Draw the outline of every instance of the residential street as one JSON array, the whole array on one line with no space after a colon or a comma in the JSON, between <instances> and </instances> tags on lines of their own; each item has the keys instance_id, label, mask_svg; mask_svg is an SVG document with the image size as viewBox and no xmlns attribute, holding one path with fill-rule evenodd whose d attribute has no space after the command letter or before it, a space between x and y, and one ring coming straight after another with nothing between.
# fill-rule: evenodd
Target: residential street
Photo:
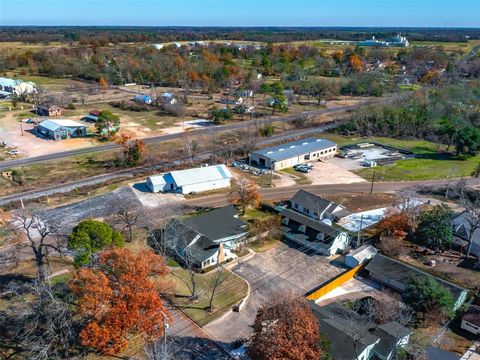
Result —
<instances>
[{"instance_id":1,"label":"residential street","mask_svg":"<svg viewBox=\"0 0 480 360\"><path fill-rule=\"evenodd\" d=\"M343 269L330 264L331 260L323 256L303 252L294 245L288 245L283 243L278 247L266 252L257 254L252 258L233 267L232 271L240 276L250 283L251 292L245 306L240 313L234 312L221 320L205 326L204 330L214 338L222 342L229 343L237 339L246 338L251 334L251 326L254 321L257 309L273 300L284 291L291 291L298 295L303 295L323 282L339 274Z\"/></svg>"}]
</instances>

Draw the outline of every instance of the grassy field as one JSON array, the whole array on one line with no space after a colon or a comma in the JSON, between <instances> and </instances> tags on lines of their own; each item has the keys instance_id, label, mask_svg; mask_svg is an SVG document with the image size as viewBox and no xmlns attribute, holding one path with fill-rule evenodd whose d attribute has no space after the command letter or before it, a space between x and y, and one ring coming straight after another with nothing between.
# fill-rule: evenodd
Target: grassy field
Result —
<instances>
[{"instance_id":1,"label":"grassy field","mask_svg":"<svg viewBox=\"0 0 480 360\"><path fill-rule=\"evenodd\" d=\"M323 134L324 137L336 142L340 146L364 142L374 142L411 151L420 156L420 158L401 160L391 165L383 166L375 168L366 168L356 171L357 174L368 180L372 180L373 172L375 171L377 181L409 181L426 180L445 179L451 177L471 176L471 173L480 162L480 156L475 156L466 158L458 157L446 152L446 146L427 141L419 140L412 140L394 139L382 137L353 138L332 134Z\"/></svg>"},{"instance_id":2,"label":"grassy field","mask_svg":"<svg viewBox=\"0 0 480 360\"><path fill-rule=\"evenodd\" d=\"M197 275L198 287L200 296L198 300L192 301L187 298L190 294L188 288L185 283L174 276L170 274L167 278L175 283L176 287L175 294L173 301L180 308L199 325L203 326L216 319L231 309L232 306L240 302L247 294L248 288L246 282L236 275L224 269L222 276L225 279L218 289L214 298L213 303L214 310L211 313L208 309L209 299L215 278L217 274L213 271L207 274L203 274ZM183 269L176 269L172 272L189 282L188 272Z\"/></svg>"}]
</instances>

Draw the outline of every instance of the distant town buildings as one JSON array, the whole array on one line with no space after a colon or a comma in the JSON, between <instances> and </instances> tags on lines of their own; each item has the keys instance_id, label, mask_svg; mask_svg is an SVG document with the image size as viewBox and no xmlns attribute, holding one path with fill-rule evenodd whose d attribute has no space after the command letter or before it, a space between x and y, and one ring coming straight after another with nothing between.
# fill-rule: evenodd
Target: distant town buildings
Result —
<instances>
[{"instance_id":1,"label":"distant town buildings","mask_svg":"<svg viewBox=\"0 0 480 360\"><path fill-rule=\"evenodd\" d=\"M407 47L409 46L409 42L406 37L402 36L400 35L402 34L397 34L397 35L384 41L376 39L374 35L371 39L367 40L358 42L357 45L360 46L383 47Z\"/></svg>"},{"instance_id":2,"label":"distant town buildings","mask_svg":"<svg viewBox=\"0 0 480 360\"><path fill-rule=\"evenodd\" d=\"M0 97L5 97L13 95L20 96L25 95L29 95L37 92L37 86L32 82L25 82L19 79L14 79L10 78L0 77Z\"/></svg>"}]
</instances>

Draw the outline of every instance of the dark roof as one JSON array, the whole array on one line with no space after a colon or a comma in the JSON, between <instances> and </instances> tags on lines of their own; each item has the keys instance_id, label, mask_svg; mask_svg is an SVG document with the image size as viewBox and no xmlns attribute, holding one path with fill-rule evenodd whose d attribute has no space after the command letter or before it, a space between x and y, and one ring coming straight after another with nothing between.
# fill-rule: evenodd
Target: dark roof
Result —
<instances>
[{"instance_id":1,"label":"dark roof","mask_svg":"<svg viewBox=\"0 0 480 360\"><path fill-rule=\"evenodd\" d=\"M191 229L181 222L177 220L171 220L165 227L165 240L169 247L174 247L184 257L185 253L200 263L214 255L219 250L219 245L215 243L211 240L204 236L199 235L197 232ZM192 243L198 236L198 238L192 245Z\"/></svg>"},{"instance_id":2,"label":"dark roof","mask_svg":"<svg viewBox=\"0 0 480 360\"><path fill-rule=\"evenodd\" d=\"M390 258L380 254L377 254L367 265L365 269L369 271L372 274L376 274L390 282L396 283L405 288L407 285L410 278L427 277L433 278L450 291L456 301L467 290L454 284L427 273L411 265L407 264L395 259Z\"/></svg>"},{"instance_id":3,"label":"dark roof","mask_svg":"<svg viewBox=\"0 0 480 360\"><path fill-rule=\"evenodd\" d=\"M311 307L315 315L320 322L319 327L320 333L330 341L330 352L334 360L351 360L356 358L355 351L359 355L369 346L378 342L380 339L368 330L375 328L375 324L370 322L362 321L356 313L337 303L332 303L328 305L321 307L312 302Z\"/></svg>"},{"instance_id":4,"label":"dark roof","mask_svg":"<svg viewBox=\"0 0 480 360\"><path fill-rule=\"evenodd\" d=\"M380 338L380 342L376 345L374 349L375 353L379 354L384 358L388 358L397 345L400 340L410 335L412 331L395 321L393 321L377 326L374 332L374 335Z\"/></svg>"},{"instance_id":5,"label":"dark roof","mask_svg":"<svg viewBox=\"0 0 480 360\"><path fill-rule=\"evenodd\" d=\"M291 203L297 203L316 212L322 213L325 212L332 214L338 218L342 218L351 214L351 212L338 203L332 202L326 199L312 193L308 192L304 190L299 190L291 199ZM333 214L333 212L338 206L341 209Z\"/></svg>"},{"instance_id":6,"label":"dark roof","mask_svg":"<svg viewBox=\"0 0 480 360\"><path fill-rule=\"evenodd\" d=\"M336 143L329 140L310 137L287 143L258 150L257 150L252 153L258 154L276 161L279 161L295 157L336 146Z\"/></svg>"},{"instance_id":7,"label":"dark roof","mask_svg":"<svg viewBox=\"0 0 480 360\"><path fill-rule=\"evenodd\" d=\"M463 315L462 319L469 322L470 323L475 325L480 326L480 306L476 305L471 305L464 315Z\"/></svg>"},{"instance_id":8,"label":"dark roof","mask_svg":"<svg viewBox=\"0 0 480 360\"><path fill-rule=\"evenodd\" d=\"M335 228L320 221L311 218L298 212L294 211L290 209L286 209L281 212L281 215L313 229L317 231L325 234L329 236L334 237L338 235L341 231Z\"/></svg>"},{"instance_id":9,"label":"dark roof","mask_svg":"<svg viewBox=\"0 0 480 360\"><path fill-rule=\"evenodd\" d=\"M426 350L425 359L428 360L460 360L461 357L458 355L433 346L429 346Z\"/></svg>"},{"instance_id":10,"label":"dark roof","mask_svg":"<svg viewBox=\"0 0 480 360\"><path fill-rule=\"evenodd\" d=\"M233 205L227 206L215 209L204 214L191 217L182 221L182 223L198 233L203 235L213 241L221 240L221 239L233 236L237 236L247 232L246 223L236 217L239 214L237 210Z\"/></svg>"}]
</instances>

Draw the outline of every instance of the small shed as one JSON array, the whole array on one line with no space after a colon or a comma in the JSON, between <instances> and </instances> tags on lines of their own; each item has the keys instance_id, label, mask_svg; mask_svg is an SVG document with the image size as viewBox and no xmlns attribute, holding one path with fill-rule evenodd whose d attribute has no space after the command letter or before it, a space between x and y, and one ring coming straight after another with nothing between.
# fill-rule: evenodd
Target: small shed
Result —
<instances>
[{"instance_id":1,"label":"small shed","mask_svg":"<svg viewBox=\"0 0 480 360\"><path fill-rule=\"evenodd\" d=\"M152 103L152 98L148 95L137 95L134 97L134 101L141 103L143 103L149 105Z\"/></svg>"},{"instance_id":2,"label":"small shed","mask_svg":"<svg viewBox=\"0 0 480 360\"><path fill-rule=\"evenodd\" d=\"M63 110L60 106L46 104L42 104L37 106L37 115L44 116L52 117L53 116L59 116L63 115Z\"/></svg>"},{"instance_id":3,"label":"small shed","mask_svg":"<svg viewBox=\"0 0 480 360\"><path fill-rule=\"evenodd\" d=\"M364 245L347 254L345 260L345 264L351 268L355 268L355 267L372 258L378 253L378 250L374 247L370 245Z\"/></svg>"},{"instance_id":4,"label":"small shed","mask_svg":"<svg viewBox=\"0 0 480 360\"><path fill-rule=\"evenodd\" d=\"M146 178L147 185L150 191L154 193L166 191L166 182L164 178L164 175L154 175L156 176L151 176Z\"/></svg>"}]
</instances>

